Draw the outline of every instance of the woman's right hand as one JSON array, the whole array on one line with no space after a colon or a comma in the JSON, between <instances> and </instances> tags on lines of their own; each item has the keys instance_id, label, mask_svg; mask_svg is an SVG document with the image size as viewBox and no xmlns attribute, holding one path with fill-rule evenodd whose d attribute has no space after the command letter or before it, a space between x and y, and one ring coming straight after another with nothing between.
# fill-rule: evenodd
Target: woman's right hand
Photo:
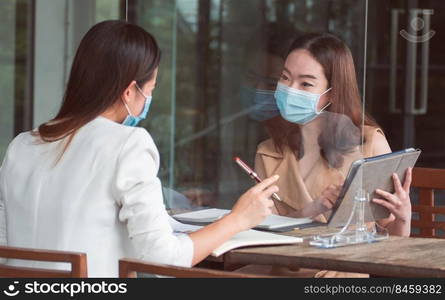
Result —
<instances>
[{"instance_id":1,"label":"woman's right hand","mask_svg":"<svg viewBox=\"0 0 445 300\"><path fill-rule=\"evenodd\" d=\"M270 198L273 193L278 191L278 187L273 184L277 181L279 177L277 174L264 180L253 187L243 194L234 205L229 216L233 217L239 227L240 231L248 230L262 222L268 215L272 214L271 208L274 206L274 202Z\"/></svg>"}]
</instances>

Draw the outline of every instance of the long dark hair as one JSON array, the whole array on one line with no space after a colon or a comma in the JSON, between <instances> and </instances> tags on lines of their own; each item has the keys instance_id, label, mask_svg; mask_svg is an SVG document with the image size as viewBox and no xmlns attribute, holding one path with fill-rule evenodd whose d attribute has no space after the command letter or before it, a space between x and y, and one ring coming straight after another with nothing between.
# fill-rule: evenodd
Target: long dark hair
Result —
<instances>
[{"instance_id":1,"label":"long dark hair","mask_svg":"<svg viewBox=\"0 0 445 300\"><path fill-rule=\"evenodd\" d=\"M69 137L64 150L65 151L77 130L101 114L118 101L125 90L134 79L141 87L153 77L154 73L160 62L161 52L154 37L140 27L123 21L104 21L93 26L86 34L80 44L73 62L62 105L55 118L39 126L34 135L39 136L43 142L53 142Z\"/></svg>"},{"instance_id":2,"label":"long dark hair","mask_svg":"<svg viewBox=\"0 0 445 300\"><path fill-rule=\"evenodd\" d=\"M354 131L348 130L341 118L343 116L347 116L357 128L362 128L362 119L363 113L352 54L346 44L334 35L326 33L311 33L298 37L291 45L287 55L298 49L306 49L322 66L329 85L332 89L329 97L331 104L326 110L334 114L327 114L328 126L325 126L318 139L322 157L326 159L331 167L338 168L343 165L343 155L349 152L361 142L361 130ZM283 153L285 145L289 147L299 160L304 156L304 150L300 125L286 121L280 116L264 121L267 130L274 142L277 151ZM364 125L378 127L377 123L369 116L365 114Z\"/></svg>"}]
</instances>

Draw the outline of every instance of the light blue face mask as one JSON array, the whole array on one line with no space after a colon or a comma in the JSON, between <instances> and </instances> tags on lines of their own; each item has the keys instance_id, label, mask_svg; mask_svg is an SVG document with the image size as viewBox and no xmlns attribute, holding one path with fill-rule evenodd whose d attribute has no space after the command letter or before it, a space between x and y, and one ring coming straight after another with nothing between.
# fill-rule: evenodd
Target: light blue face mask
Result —
<instances>
[{"instance_id":1,"label":"light blue face mask","mask_svg":"<svg viewBox=\"0 0 445 300\"><path fill-rule=\"evenodd\" d=\"M321 96L331 90L330 88L321 94L316 94L292 88L278 82L277 88L274 95L281 115L285 119L290 122L302 125L306 124L314 119L332 103L329 103L319 111L316 110Z\"/></svg>"},{"instance_id":2,"label":"light blue face mask","mask_svg":"<svg viewBox=\"0 0 445 300\"><path fill-rule=\"evenodd\" d=\"M260 122L274 117L280 114L279 110L276 103L274 96L274 91L257 89L251 88L246 86L242 86L240 95L242 103L245 107L249 109L249 117L252 119Z\"/></svg>"},{"instance_id":3,"label":"light blue face mask","mask_svg":"<svg viewBox=\"0 0 445 300\"><path fill-rule=\"evenodd\" d=\"M152 100L152 96L146 96L139 87L140 86L136 85L137 88L140 93L145 97L145 101L143 110L139 116L135 116L131 113L129 108L125 102L124 100L123 102L125 107L126 107L128 114L124 121L122 123L123 125L130 126L137 126L137 125L141 120L145 119L148 113Z\"/></svg>"}]
</instances>

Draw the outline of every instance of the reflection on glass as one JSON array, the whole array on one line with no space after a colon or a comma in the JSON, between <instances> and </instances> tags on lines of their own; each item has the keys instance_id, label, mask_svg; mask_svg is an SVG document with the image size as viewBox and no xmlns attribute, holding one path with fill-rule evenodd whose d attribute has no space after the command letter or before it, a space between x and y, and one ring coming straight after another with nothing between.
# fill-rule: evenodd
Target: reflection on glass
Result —
<instances>
[{"instance_id":1,"label":"reflection on glass","mask_svg":"<svg viewBox=\"0 0 445 300\"><path fill-rule=\"evenodd\" d=\"M161 153L161 166L159 175L165 187L187 196L189 203L178 204L177 198L166 200L171 207L188 205L230 207L238 196L253 184L250 178L240 171L233 162L233 157L237 155L253 167L258 144L268 138L263 122L277 117L278 111L273 94L282 69L290 42L301 33L316 31L330 31L338 33L351 47L355 57L359 62L363 56L363 18L365 1L344 0L340 1L314 1L200 0L152 0L136 1L128 0L130 21L142 26L156 37L163 51L158 88L154 91L151 117L143 124L151 133ZM167 191L166 196L173 194Z\"/></svg>"},{"instance_id":2,"label":"reflection on glass","mask_svg":"<svg viewBox=\"0 0 445 300\"><path fill-rule=\"evenodd\" d=\"M281 75L288 49L292 41L297 35L296 31L293 27L289 27L280 26L276 23L269 23L261 35L252 40L246 51L249 53L246 71L244 77L240 90L240 101L242 108L246 110L250 119L260 122L270 119L279 115L279 111L274 94L278 81ZM258 143L253 143L255 147Z\"/></svg>"}]
</instances>

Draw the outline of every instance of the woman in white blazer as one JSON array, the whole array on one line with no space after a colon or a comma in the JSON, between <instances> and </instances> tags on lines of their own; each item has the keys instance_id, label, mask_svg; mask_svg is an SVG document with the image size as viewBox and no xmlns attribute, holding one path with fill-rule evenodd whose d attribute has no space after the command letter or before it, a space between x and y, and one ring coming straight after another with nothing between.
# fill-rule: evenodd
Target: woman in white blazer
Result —
<instances>
[{"instance_id":1,"label":"woman in white blazer","mask_svg":"<svg viewBox=\"0 0 445 300\"><path fill-rule=\"evenodd\" d=\"M238 232L254 227L270 214L273 203L268 197L279 189L274 184L278 177L274 176L253 187L241 196L228 216L191 234L174 235L170 218L163 203L161 184L157 176L159 165L159 153L150 135L145 129L136 127L137 123L147 115L155 86L160 56L160 51L154 38L140 27L120 21L105 21L91 28L81 42L75 57L61 109L55 118L39 126L36 130L18 135L10 144L0 170L0 243L12 246L86 252L88 260L88 274L93 277L113 277L118 275L118 260L123 257L133 257L154 262L185 266L192 266L204 259L217 247ZM20 265L19 261L9 261L10 264Z\"/></svg>"}]
</instances>

